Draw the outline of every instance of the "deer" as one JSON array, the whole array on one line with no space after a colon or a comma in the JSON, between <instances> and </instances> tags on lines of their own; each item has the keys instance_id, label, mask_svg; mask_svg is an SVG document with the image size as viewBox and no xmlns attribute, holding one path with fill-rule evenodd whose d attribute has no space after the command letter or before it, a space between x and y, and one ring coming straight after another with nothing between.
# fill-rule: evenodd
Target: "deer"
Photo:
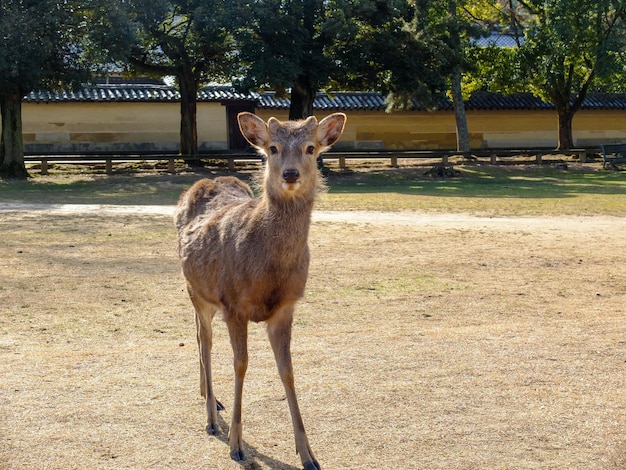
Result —
<instances>
[{"instance_id":1,"label":"deer","mask_svg":"<svg viewBox=\"0 0 626 470\"><path fill-rule=\"evenodd\" d=\"M218 435L218 412L225 408L215 397L211 375L212 319L220 311L227 327L233 352L234 380L234 398L231 424L228 435L231 459L240 462L245 460L242 436L242 397L244 378L248 364L247 331L249 322L264 322L288 403L292 422L296 449L305 470L322 470L310 446L297 401L291 353L292 326L296 301L303 297L308 275L310 258L308 239L314 202L324 184L317 166L318 156L336 142L343 133L346 117L344 113L334 113L318 122L314 115L304 120L282 122L272 116L267 123L253 113L243 112L237 115L240 132L265 160L260 180L260 196L255 196L249 185L231 175L199 180L181 196L174 215L177 232L179 255L189 297L194 308L200 365L200 391L205 400L207 419L206 431L210 435Z\"/></svg>"}]
</instances>

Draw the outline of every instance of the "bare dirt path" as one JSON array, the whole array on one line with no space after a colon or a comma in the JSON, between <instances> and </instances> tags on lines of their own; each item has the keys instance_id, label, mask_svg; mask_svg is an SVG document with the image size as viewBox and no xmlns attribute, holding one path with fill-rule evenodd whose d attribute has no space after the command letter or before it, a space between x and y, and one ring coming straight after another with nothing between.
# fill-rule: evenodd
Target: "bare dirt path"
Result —
<instances>
[{"instance_id":1,"label":"bare dirt path","mask_svg":"<svg viewBox=\"0 0 626 470\"><path fill-rule=\"evenodd\" d=\"M626 469L626 217L474 217L463 214L364 212L316 212L310 238L312 261L306 296L296 309L293 346L296 379L303 415L315 454L325 469ZM209 437L204 431L205 412L198 388L198 364L193 314L180 273L170 206L0 205L0 469L144 469L295 470L300 468L294 449L288 409L263 325L250 325L250 362L244 394L244 441L249 460L243 467L229 459L226 438L232 405L232 353L223 321L214 321L214 378L217 395L227 408L220 415L220 437Z\"/></svg>"},{"instance_id":2,"label":"bare dirt path","mask_svg":"<svg viewBox=\"0 0 626 470\"><path fill-rule=\"evenodd\" d=\"M442 228L459 226L493 228L502 230L537 229L586 231L591 227L599 231L614 230L623 231L626 227L626 218L605 216L559 216L483 217L464 214L435 214L411 212L340 211L314 211L313 222L327 222L367 224L391 224ZM0 212L17 212L32 211L49 213L84 214L174 215L174 206L152 205L113 205L91 204L38 204L0 203Z\"/></svg>"}]
</instances>

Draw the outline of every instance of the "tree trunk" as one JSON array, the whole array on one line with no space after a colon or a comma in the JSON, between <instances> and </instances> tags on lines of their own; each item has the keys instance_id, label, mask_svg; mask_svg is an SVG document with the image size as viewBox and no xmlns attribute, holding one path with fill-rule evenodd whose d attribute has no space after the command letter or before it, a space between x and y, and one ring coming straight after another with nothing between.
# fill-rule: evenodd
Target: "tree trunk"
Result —
<instances>
[{"instance_id":1,"label":"tree trunk","mask_svg":"<svg viewBox=\"0 0 626 470\"><path fill-rule=\"evenodd\" d=\"M22 93L18 90L10 90L0 94L0 110L2 125L0 144L0 176L7 178L26 178L29 176L24 163L24 153L22 133L22 118L21 111Z\"/></svg>"},{"instance_id":2,"label":"tree trunk","mask_svg":"<svg viewBox=\"0 0 626 470\"><path fill-rule=\"evenodd\" d=\"M450 17L452 25L449 29L451 47L454 53L456 64L453 70L451 80L451 91L455 116L457 144L457 151L462 152L465 156L469 156L470 148L469 135L465 110L462 93L462 68L463 50L462 46L457 12L458 2L450 2L448 6L448 13Z\"/></svg>"},{"instance_id":3,"label":"tree trunk","mask_svg":"<svg viewBox=\"0 0 626 470\"><path fill-rule=\"evenodd\" d=\"M181 116L180 139L180 151L182 155L197 156L198 152L197 135L197 96L198 86L197 82L193 76L184 76L182 74L178 77L181 99Z\"/></svg>"},{"instance_id":4,"label":"tree trunk","mask_svg":"<svg viewBox=\"0 0 626 470\"><path fill-rule=\"evenodd\" d=\"M289 120L305 119L308 117L313 115L313 104L315 97L316 91L306 76L299 76L294 83L291 92L291 96L289 112Z\"/></svg>"},{"instance_id":5,"label":"tree trunk","mask_svg":"<svg viewBox=\"0 0 626 470\"><path fill-rule=\"evenodd\" d=\"M462 75L460 66L455 68L452 77L452 94L456 125L457 151L462 152L465 156L469 156L470 148L469 134L464 103L462 95Z\"/></svg>"},{"instance_id":6,"label":"tree trunk","mask_svg":"<svg viewBox=\"0 0 626 470\"><path fill-rule=\"evenodd\" d=\"M566 110L564 111L558 111L558 144L557 149L562 150L566 150L574 147L573 135L572 130L573 113Z\"/></svg>"}]
</instances>

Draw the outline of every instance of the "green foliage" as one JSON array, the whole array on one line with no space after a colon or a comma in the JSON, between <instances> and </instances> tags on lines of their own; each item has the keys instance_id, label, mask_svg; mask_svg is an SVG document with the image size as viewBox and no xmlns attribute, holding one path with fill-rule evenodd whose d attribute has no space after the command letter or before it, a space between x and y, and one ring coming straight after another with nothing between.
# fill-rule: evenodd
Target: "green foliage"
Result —
<instances>
[{"instance_id":1,"label":"green foliage","mask_svg":"<svg viewBox=\"0 0 626 470\"><path fill-rule=\"evenodd\" d=\"M131 19L130 4L124 0L90 0L92 7L90 13L90 34L87 39L88 43L87 52L90 62L97 64L102 68L118 71L128 67L127 60L130 55L132 45L138 42L134 25Z\"/></svg>"},{"instance_id":2,"label":"green foliage","mask_svg":"<svg viewBox=\"0 0 626 470\"><path fill-rule=\"evenodd\" d=\"M516 3L517 7L511 10L503 1L491 19L505 29L523 32L524 41L518 48L512 49L490 47L470 52L477 69L471 80L471 87L503 92L528 91L557 105L568 103L579 105L578 98L582 98L591 89L618 90L624 83L624 49L626 45L626 33L624 17L626 3L622 0L529 0Z\"/></svg>"},{"instance_id":3,"label":"green foliage","mask_svg":"<svg viewBox=\"0 0 626 470\"><path fill-rule=\"evenodd\" d=\"M463 91L466 97L470 96L473 92L481 90L509 94L528 90L527 81L527 76L520 63L517 49L495 46L491 45L486 47L470 47L467 53L468 61L475 65L465 76Z\"/></svg>"},{"instance_id":4,"label":"green foliage","mask_svg":"<svg viewBox=\"0 0 626 470\"><path fill-rule=\"evenodd\" d=\"M426 36L410 30L408 26L415 16L414 9L407 0L305 0L296 1L269 0L250 2L240 6L239 18L245 18L237 30L236 36L239 43L239 58L242 66L236 83L243 89L273 89L283 94L292 88L292 106L294 99L293 89L305 88L303 95L313 96L316 90L325 88L379 90L386 93L394 93L394 103L417 96L430 98L441 89L440 64L441 53Z\"/></svg>"},{"instance_id":5,"label":"green foliage","mask_svg":"<svg viewBox=\"0 0 626 470\"><path fill-rule=\"evenodd\" d=\"M88 64L84 59L84 39L88 30L88 24L86 20L86 3L78 0L12 0L0 2L0 93L10 90L17 91L23 95L36 88L57 88L62 84L75 84L85 80L88 75Z\"/></svg>"},{"instance_id":6,"label":"green foliage","mask_svg":"<svg viewBox=\"0 0 626 470\"><path fill-rule=\"evenodd\" d=\"M416 99L427 106L434 103L445 89L444 73L449 61L448 51L441 42L420 25L416 10L407 2L389 2L383 14L372 9L361 9L356 11L355 18L358 29L355 43L348 42L343 55L349 72L342 77L357 88L374 88L389 95L389 107L399 109L410 108Z\"/></svg>"},{"instance_id":7,"label":"green foliage","mask_svg":"<svg viewBox=\"0 0 626 470\"><path fill-rule=\"evenodd\" d=\"M230 26L232 19L230 3L224 0L129 0L126 7L127 23L120 28L127 33L127 40L133 41L130 45L130 63L144 71L162 75L174 75L180 80L184 77L191 78L198 83L206 82L226 77L233 57L233 44L230 33Z\"/></svg>"},{"instance_id":8,"label":"green foliage","mask_svg":"<svg viewBox=\"0 0 626 470\"><path fill-rule=\"evenodd\" d=\"M333 64L324 54L324 49L332 39L330 35L338 30L334 27L336 20L332 16L332 6L317 0L292 1L270 0L265 2L258 1L245 5L240 5L239 16L243 20L236 32L239 48L240 72L235 84L244 89L272 89L282 92L293 85L297 77L306 76L313 87L318 88L326 84Z\"/></svg>"},{"instance_id":9,"label":"green foliage","mask_svg":"<svg viewBox=\"0 0 626 470\"><path fill-rule=\"evenodd\" d=\"M482 89L507 93L524 91L529 92L554 104L557 112L559 148L573 147L572 120L590 90L619 91L625 85L624 60L624 51L626 47L626 26L624 19L626 4L625 0L526 0L515 2L493 2L498 6L491 10L492 30L498 22L502 28L518 35L523 34L523 39L516 48L484 48L470 53L476 65L475 71L470 73L466 91Z\"/></svg>"},{"instance_id":10,"label":"green foliage","mask_svg":"<svg viewBox=\"0 0 626 470\"><path fill-rule=\"evenodd\" d=\"M570 96L586 91L596 78L601 79L609 76L621 67L616 53L624 48L625 33L623 20L624 2L620 0L555 0L548 2L528 1L528 8L533 14L525 33L526 42L520 49L521 66L529 72L529 81L532 91L539 96L554 100L569 100Z\"/></svg>"},{"instance_id":11,"label":"green foliage","mask_svg":"<svg viewBox=\"0 0 626 470\"><path fill-rule=\"evenodd\" d=\"M486 16L485 7L481 2L470 3L464 0L416 0L409 3L410 8L403 18L404 24L400 30L411 35L408 55L403 49L399 49L397 55L391 55L391 62L388 67L392 72L391 76L395 79L389 90L392 108L406 108L416 100L423 105L435 105L447 90L451 89L452 76L475 70L475 55L471 40L485 33L484 21L479 21L477 15L482 14Z\"/></svg>"}]
</instances>

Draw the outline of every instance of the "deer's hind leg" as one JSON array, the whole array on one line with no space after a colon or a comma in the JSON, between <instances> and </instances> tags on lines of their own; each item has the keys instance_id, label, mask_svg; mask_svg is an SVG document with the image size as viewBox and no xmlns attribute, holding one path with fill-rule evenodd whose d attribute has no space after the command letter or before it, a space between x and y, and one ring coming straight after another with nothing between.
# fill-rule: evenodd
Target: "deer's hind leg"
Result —
<instances>
[{"instance_id":1,"label":"deer's hind leg","mask_svg":"<svg viewBox=\"0 0 626 470\"><path fill-rule=\"evenodd\" d=\"M227 324L234 356L233 362L235 375L235 391L232 415L232 420L229 435L230 455L233 460L238 461L244 461L246 457L243 450L242 429L242 399L243 385L248 363L247 338L247 320L243 320L235 315L231 315L227 321Z\"/></svg>"},{"instance_id":2,"label":"deer's hind leg","mask_svg":"<svg viewBox=\"0 0 626 470\"><path fill-rule=\"evenodd\" d=\"M217 411L225 409L222 405L215 397L212 383L211 366L212 332L212 320L217 310L215 306L195 296L190 294L190 296L196 312L196 320L197 336L200 364L200 388L201 394L205 399L207 415L207 423L206 430L208 434L214 435L218 435L218 418Z\"/></svg>"}]
</instances>

